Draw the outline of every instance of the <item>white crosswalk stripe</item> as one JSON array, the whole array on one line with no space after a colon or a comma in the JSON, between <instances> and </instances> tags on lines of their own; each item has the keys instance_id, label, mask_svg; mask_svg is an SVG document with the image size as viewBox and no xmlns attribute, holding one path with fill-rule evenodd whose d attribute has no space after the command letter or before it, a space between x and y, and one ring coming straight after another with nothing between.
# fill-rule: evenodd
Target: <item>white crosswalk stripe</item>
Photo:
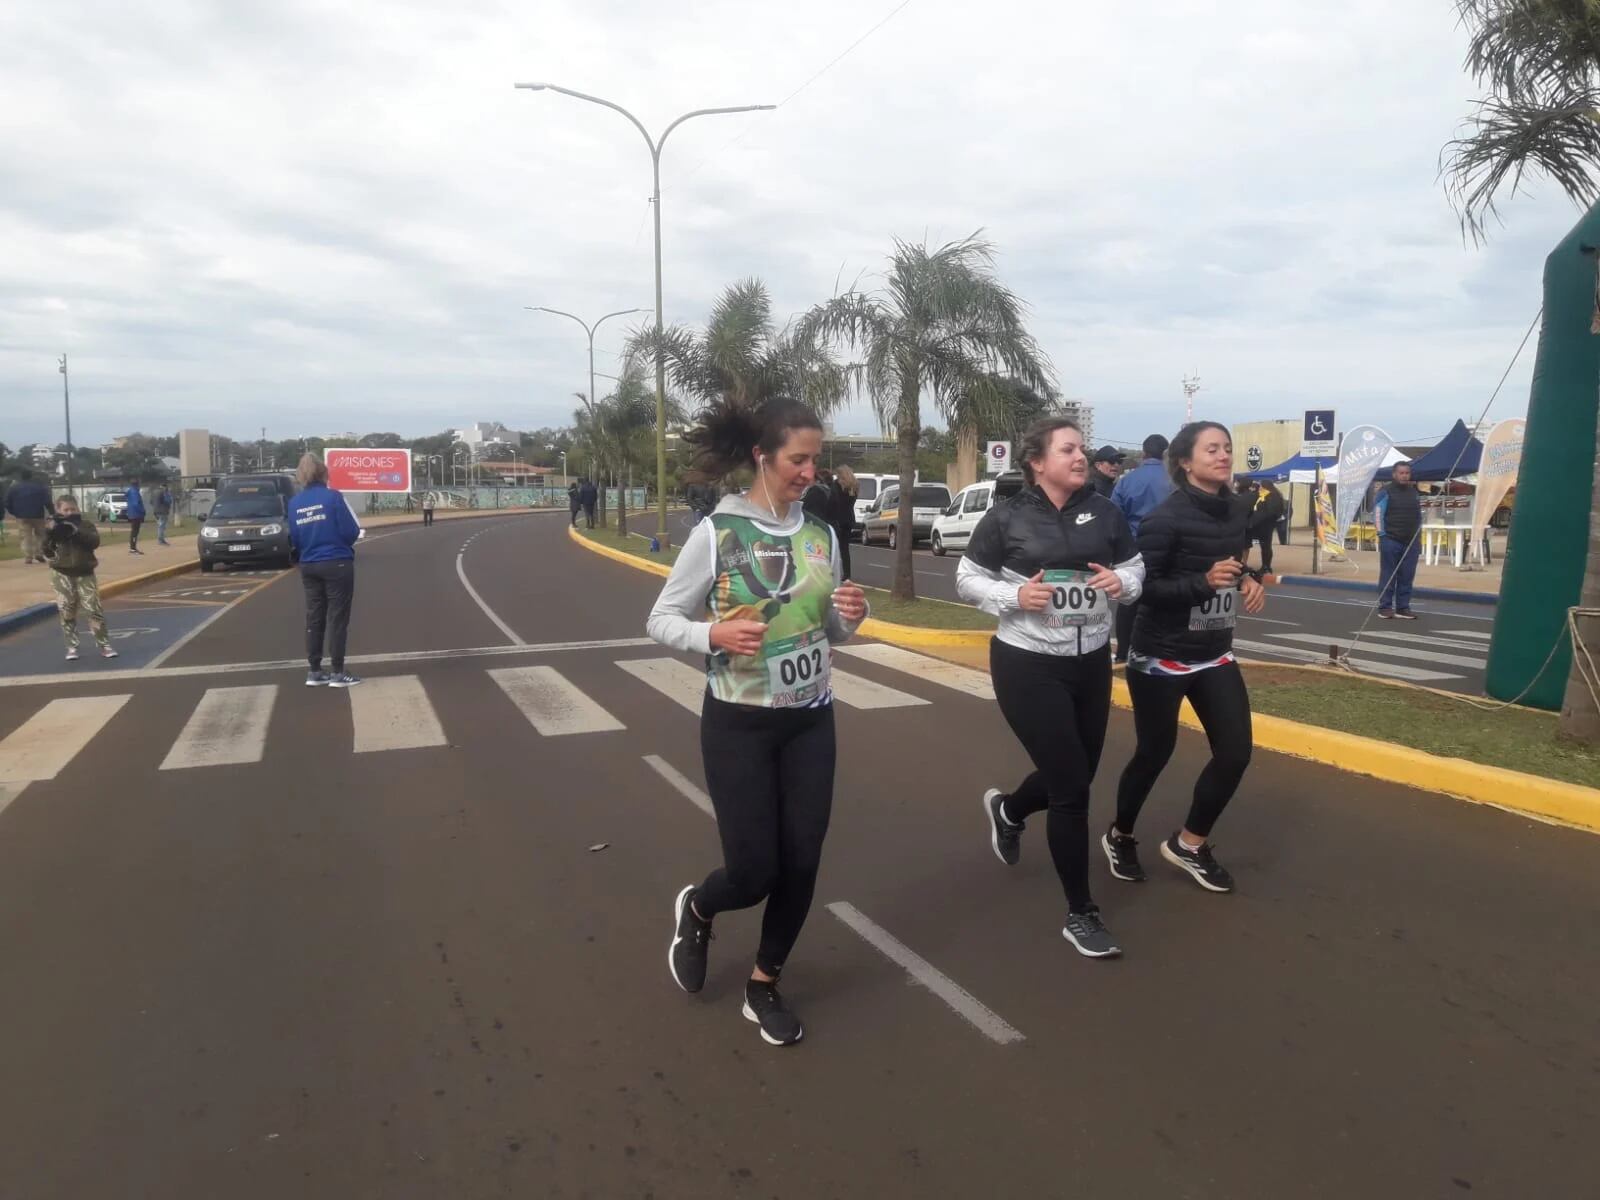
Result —
<instances>
[{"instance_id":1,"label":"white crosswalk stripe","mask_svg":"<svg viewBox=\"0 0 1600 1200\"><path fill-rule=\"evenodd\" d=\"M1453 680L1463 678L1459 674L1434 671L1383 661L1358 654L1350 660L1350 665L1360 672L1419 683ZM1256 655L1269 655L1295 662L1319 665L1330 665L1326 653L1235 637L1234 648L1248 657Z\"/></svg>"},{"instance_id":2,"label":"white crosswalk stripe","mask_svg":"<svg viewBox=\"0 0 1600 1200\"><path fill-rule=\"evenodd\" d=\"M158 769L171 770L258 762L262 757L271 716L278 690L277 685L208 688Z\"/></svg>"},{"instance_id":3,"label":"white crosswalk stripe","mask_svg":"<svg viewBox=\"0 0 1600 1200\"><path fill-rule=\"evenodd\" d=\"M1444 635L1464 638L1476 641L1488 642L1493 637L1491 633L1475 630L1465 630L1447 629L1437 631Z\"/></svg>"},{"instance_id":4,"label":"white crosswalk stripe","mask_svg":"<svg viewBox=\"0 0 1600 1200\"><path fill-rule=\"evenodd\" d=\"M1442 665L1480 669L1484 664L1481 658L1385 645L1380 651L1376 646L1362 647L1371 652L1380 652L1387 656ZM1354 643L1352 639L1314 634L1268 634L1270 638L1293 642L1305 643L1324 648L1333 645L1348 651Z\"/></svg>"},{"instance_id":5,"label":"white crosswalk stripe","mask_svg":"<svg viewBox=\"0 0 1600 1200\"><path fill-rule=\"evenodd\" d=\"M842 645L834 648L839 652L892 669L900 670L926 681L957 690L981 699L994 700L995 696L991 680L986 673L884 643L870 643L857 645Z\"/></svg>"},{"instance_id":6,"label":"white crosswalk stripe","mask_svg":"<svg viewBox=\"0 0 1600 1200\"><path fill-rule=\"evenodd\" d=\"M513 702L539 733L547 737L622 730L627 727L553 668L541 665L490 670L488 674Z\"/></svg>"},{"instance_id":7,"label":"white crosswalk stripe","mask_svg":"<svg viewBox=\"0 0 1600 1200\"><path fill-rule=\"evenodd\" d=\"M930 704L928 700L876 682L872 680L835 670L831 673L832 687L835 698L845 704L858 709L873 709L917 706Z\"/></svg>"},{"instance_id":8,"label":"white crosswalk stripe","mask_svg":"<svg viewBox=\"0 0 1600 1200\"><path fill-rule=\"evenodd\" d=\"M1407 644L1431 646L1487 655L1488 645L1463 640L1415 634L1398 630L1374 630L1370 629L1361 634L1361 640L1374 639L1381 641L1397 641Z\"/></svg>"},{"instance_id":9,"label":"white crosswalk stripe","mask_svg":"<svg viewBox=\"0 0 1600 1200\"><path fill-rule=\"evenodd\" d=\"M696 715L700 714L707 685L705 673L675 658L652 658L654 659L618 660L615 665Z\"/></svg>"},{"instance_id":10,"label":"white crosswalk stripe","mask_svg":"<svg viewBox=\"0 0 1600 1200\"><path fill-rule=\"evenodd\" d=\"M355 753L366 753L447 745L443 729L418 675L372 677L345 693L350 696Z\"/></svg>"},{"instance_id":11,"label":"white crosswalk stripe","mask_svg":"<svg viewBox=\"0 0 1600 1200\"><path fill-rule=\"evenodd\" d=\"M64 698L51 701L0 743L0 785L20 784L54 778L131 698L128 694L105 696Z\"/></svg>"}]
</instances>

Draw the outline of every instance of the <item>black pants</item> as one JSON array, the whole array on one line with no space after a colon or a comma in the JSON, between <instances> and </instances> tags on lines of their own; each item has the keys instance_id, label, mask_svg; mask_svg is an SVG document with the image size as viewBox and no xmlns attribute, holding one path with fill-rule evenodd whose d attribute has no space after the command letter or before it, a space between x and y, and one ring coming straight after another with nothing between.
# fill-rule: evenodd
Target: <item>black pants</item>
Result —
<instances>
[{"instance_id":1,"label":"black pants","mask_svg":"<svg viewBox=\"0 0 1600 1200\"><path fill-rule=\"evenodd\" d=\"M575 527L576 523L581 507L579 503L573 503L570 507L571 514L570 519L571 525Z\"/></svg>"},{"instance_id":2,"label":"black pants","mask_svg":"<svg viewBox=\"0 0 1600 1200\"><path fill-rule=\"evenodd\" d=\"M1126 663L1131 647L1131 642L1138 604L1118 604L1115 613L1115 628L1116 662Z\"/></svg>"},{"instance_id":3,"label":"black pants","mask_svg":"<svg viewBox=\"0 0 1600 1200\"><path fill-rule=\"evenodd\" d=\"M586 519L587 527L591 529L595 528L596 517L595 514L596 507L594 503L590 503L583 506Z\"/></svg>"},{"instance_id":4,"label":"black pants","mask_svg":"<svg viewBox=\"0 0 1600 1200\"><path fill-rule=\"evenodd\" d=\"M1262 560L1261 565L1262 571L1271 572L1273 555L1273 527L1268 528L1252 534L1249 541L1260 546Z\"/></svg>"},{"instance_id":5,"label":"black pants","mask_svg":"<svg viewBox=\"0 0 1600 1200\"><path fill-rule=\"evenodd\" d=\"M137 550L139 536L143 521L143 517L129 517L129 524L130 529L129 544L130 551Z\"/></svg>"},{"instance_id":6,"label":"black pants","mask_svg":"<svg viewBox=\"0 0 1600 1200\"><path fill-rule=\"evenodd\" d=\"M841 579L852 579L850 531L849 527L834 526L834 531L839 548L841 571Z\"/></svg>"},{"instance_id":7,"label":"black pants","mask_svg":"<svg viewBox=\"0 0 1600 1200\"><path fill-rule=\"evenodd\" d=\"M423 521L424 526L431 526L434 521L434 509L429 507L424 507L422 511Z\"/></svg>"},{"instance_id":8,"label":"black pants","mask_svg":"<svg viewBox=\"0 0 1600 1200\"><path fill-rule=\"evenodd\" d=\"M830 815L836 752L833 706L799 709L768 709L724 703L707 694L702 712L701 739L705 773L724 853L724 865L710 873L694 896L695 909L708 921L720 912L751 907L766 899L756 965L767 975L779 974L805 922L811 904Z\"/></svg>"},{"instance_id":9,"label":"black pants","mask_svg":"<svg viewBox=\"0 0 1600 1200\"><path fill-rule=\"evenodd\" d=\"M299 564L306 600L307 618L306 635L307 657L311 671L321 670L325 633L327 651L333 673L341 673L344 668L347 634L354 589L354 559L343 559Z\"/></svg>"},{"instance_id":10,"label":"black pants","mask_svg":"<svg viewBox=\"0 0 1600 1200\"><path fill-rule=\"evenodd\" d=\"M1130 835L1145 800L1176 746L1180 705L1187 698L1204 728L1213 756L1197 780L1185 828L1193 834L1206 838L1238 787L1251 758L1253 738L1248 692L1238 664L1231 663L1182 676L1157 676L1129 670L1127 680L1133 703L1137 743L1135 754L1123 772L1118 789L1117 830Z\"/></svg>"},{"instance_id":11,"label":"black pants","mask_svg":"<svg viewBox=\"0 0 1600 1200\"><path fill-rule=\"evenodd\" d=\"M1090 789L1104 745L1111 700L1111 658L1109 646L1083 657L1051 656L1012 647L996 638L991 641L991 676L1001 712L1036 767L1005 800L1005 815L1017 822L1048 808L1047 835L1050 851L1070 908L1079 912L1093 906L1088 879Z\"/></svg>"}]
</instances>

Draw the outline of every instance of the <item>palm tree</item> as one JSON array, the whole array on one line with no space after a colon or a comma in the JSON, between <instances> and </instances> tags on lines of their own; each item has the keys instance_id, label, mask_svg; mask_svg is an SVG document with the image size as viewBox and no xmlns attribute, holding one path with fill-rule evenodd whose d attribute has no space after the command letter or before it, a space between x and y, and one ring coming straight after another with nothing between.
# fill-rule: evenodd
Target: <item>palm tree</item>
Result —
<instances>
[{"instance_id":1,"label":"palm tree","mask_svg":"<svg viewBox=\"0 0 1600 1200\"><path fill-rule=\"evenodd\" d=\"M822 415L838 406L847 391L846 373L830 355L773 324L769 292L760 280L753 278L731 284L716 303L703 332L678 324L664 329L658 339L653 328L641 328L631 335L624 354L629 362L653 364L659 345L671 383L679 394L702 405L713 403L756 405L779 395L801 401Z\"/></svg>"},{"instance_id":2,"label":"palm tree","mask_svg":"<svg viewBox=\"0 0 1600 1200\"><path fill-rule=\"evenodd\" d=\"M915 599L911 494L922 421L919 401L925 392L954 431L1009 424L1014 403L1008 380L1039 391L1049 391L1050 362L1023 326L1024 303L998 280L993 270L994 251L991 243L976 234L933 250L897 239L881 289L870 294L852 290L812 309L800 323L796 340L818 346L840 341L861 359L851 369L851 378L868 396L884 428L896 430L901 494L893 595L898 599Z\"/></svg>"},{"instance_id":3,"label":"palm tree","mask_svg":"<svg viewBox=\"0 0 1600 1200\"><path fill-rule=\"evenodd\" d=\"M632 468L635 462L647 449L653 452L656 410L653 384L647 378L641 362L626 362L616 388L598 407L597 416L604 440L611 449L614 471L623 490L619 492L618 531L627 535L627 488L631 486ZM671 420L677 413L677 404L669 396L668 415Z\"/></svg>"},{"instance_id":4,"label":"palm tree","mask_svg":"<svg viewBox=\"0 0 1600 1200\"><path fill-rule=\"evenodd\" d=\"M1550 177L1576 204L1591 205L1600 194L1600 8L1590 0L1457 0L1458 15L1471 34L1466 66L1490 95L1476 104L1464 135L1449 143L1441 156L1441 171L1465 232L1481 245L1490 220L1497 216L1496 197L1507 184L1514 196L1528 170ZM1590 743L1600 741L1600 707L1584 678L1575 647L1559 724L1563 734ZM1600 449L1597 445L1590 494L1590 540L1579 604L1582 609L1600 609ZM1600 639L1600 619L1576 616L1576 633L1589 645Z\"/></svg>"}]
</instances>

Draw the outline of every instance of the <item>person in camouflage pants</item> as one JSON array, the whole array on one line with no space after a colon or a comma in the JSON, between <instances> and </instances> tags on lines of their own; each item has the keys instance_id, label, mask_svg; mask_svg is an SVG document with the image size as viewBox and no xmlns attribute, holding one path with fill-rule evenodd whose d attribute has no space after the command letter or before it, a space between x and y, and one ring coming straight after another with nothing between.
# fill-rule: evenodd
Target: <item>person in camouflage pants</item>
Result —
<instances>
[{"instance_id":1,"label":"person in camouflage pants","mask_svg":"<svg viewBox=\"0 0 1600 1200\"><path fill-rule=\"evenodd\" d=\"M45 559L52 568L51 581L58 605L68 662L78 659L79 637L76 620L80 612L86 617L103 657L114 658L119 655L112 647L101 603L95 569L98 564L94 552L100 541L97 527L79 513L76 501L70 496L63 496L57 501L55 518L45 534Z\"/></svg>"}]
</instances>

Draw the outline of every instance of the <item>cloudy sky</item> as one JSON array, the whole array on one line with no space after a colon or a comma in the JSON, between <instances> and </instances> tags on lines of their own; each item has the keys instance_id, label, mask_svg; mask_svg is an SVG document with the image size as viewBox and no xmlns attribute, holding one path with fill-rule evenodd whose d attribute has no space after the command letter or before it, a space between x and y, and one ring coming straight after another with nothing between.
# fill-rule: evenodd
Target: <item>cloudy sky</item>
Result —
<instances>
[{"instance_id":1,"label":"cloudy sky","mask_svg":"<svg viewBox=\"0 0 1600 1200\"><path fill-rule=\"evenodd\" d=\"M983 228L999 247L1001 274L1024 297L1065 392L1094 402L1100 434L1132 441L1182 419L1181 376L1200 372L1199 410L1230 422L1337 406L1341 425L1377 420L1403 441L1441 434L1457 416L1476 417L1538 307L1542 258L1577 216L1549 184L1505 206L1506 223L1485 249L1466 245L1436 177L1437 157L1473 99L1450 0L1158 0L1135 6L1007 0L814 0L806 6L731 2L304 0L66 0L0 7L0 441L61 439L60 352L71 355L75 441L201 425L237 437L391 428L408 436L491 418L522 428L565 423L586 377L585 341L577 325L522 308L545 303L588 316L653 302L648 150L617 114L553 94L513 91L514 80L548 80L618 100L656 130L691 107L781 102L776 112L697 119L674 132L662 161L666 319L698 321L727 281L760 275L785 317L878 270L894 236L943 242ZM1531 343L1491 417L1523 412L1533 354ZM613 370L627 321L612 321L597 340L597 369ZM874 425L859 405L838 422L859 433Z\"/></svg>"}]
</instances>

